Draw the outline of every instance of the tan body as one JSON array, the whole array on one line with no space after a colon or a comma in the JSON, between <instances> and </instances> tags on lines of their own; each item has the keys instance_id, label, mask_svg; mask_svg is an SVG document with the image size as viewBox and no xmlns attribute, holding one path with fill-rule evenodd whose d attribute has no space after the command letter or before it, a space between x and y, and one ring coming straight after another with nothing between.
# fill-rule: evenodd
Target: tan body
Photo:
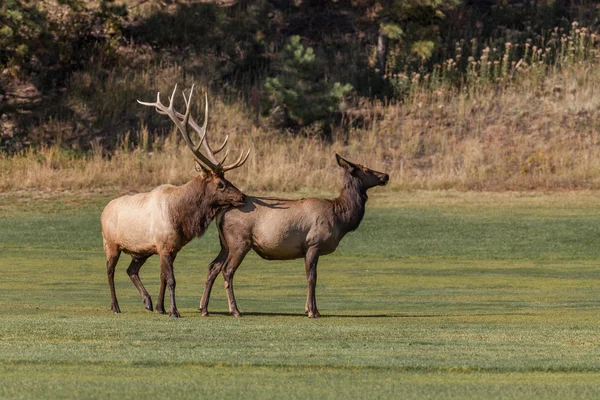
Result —
<instances>
[{"instance_id":1,"label":"tan body","mask_svg":"<svg viewBox=\"0 0 600 400\"><path fill-rule=\"evenodd\" d=\"M169 315L179 317L175 300L175 282L173 263L178 252L194 238L202 235L217 213L225 208L243 204L244 195L226 180L210 172L206 172L185 185L178 187L167 185L160 186L150 192L121 197L111 201L104 210L101 216L103 242L107 260L107 270L111 295L111 311L120 312L114 286L114 273L121 251L131 255L132 260L127 272L134 284L138 289L147 310L153 310L151 298L139 277L139 270L148 258L156 253L160 256L161 268L161 282L157 307L158 313L165 314L164 297L166 286L170 287L171 307Z\"/></svg>"},{"instance_id":2,"label":"tan body","mask_svg":"<svg viewBox=\"0 0 600 400\"><path fill-rule=\"evenodd\" d=\"M344 178L344 186L339 197L333 200L314 198L291 200L247 196L244 206L219 213L217 220L221 243L221 252L210 265L200 306L203 315L208 315L208 303L214 280L219 273L223 272L228 299L230 312L236 316L240 316L233 291L233 274L251 248L263 258L269 260L284 260L304 258L307 281L307 301L305 310L310 317L319 317L315 296L318 257L334 252L345 234L356 229L364 216L368 188L386 184L389 178L387 174L370 170L357 164L353 164L337 156L339 164L345 169Z\"/></svg>"},{"instance_id":3,"label":"tan body","mask_svg":"<svg viewBox=\"0 0 600 400\"><path fill-rule=\"evenodd\" d=\"M172 202L180 202L182 189L171 185L161 185L150 192L124 196L113 200L107 205L101 217L102 232L105 246L109 243L116 245L126 253L136 257L148 256L162 252L170 252L179 250L192 239L178 235L177 227L171 223L172 217L169 209Z\"/></svg>"},{"instance_id":4,"label":"tan body","mask_svg":"<svg viewBox=\"0 0 600 400\"><path fill-rule=\"evenodd\" d=\"M336 249L340 241L347 232L342 226L344 221L335 213L335 202L331 200L315 198L309 198L298 200L291 200L248 196L244 206L226 213L222 213L217 216L217 223L228 244L234 235L237 241L246 241L251 244L251 248L264 259L271 260L286 260L304 257L308 248L319 246L320 255L330 254Z\"/></svg>"}]
</instances>

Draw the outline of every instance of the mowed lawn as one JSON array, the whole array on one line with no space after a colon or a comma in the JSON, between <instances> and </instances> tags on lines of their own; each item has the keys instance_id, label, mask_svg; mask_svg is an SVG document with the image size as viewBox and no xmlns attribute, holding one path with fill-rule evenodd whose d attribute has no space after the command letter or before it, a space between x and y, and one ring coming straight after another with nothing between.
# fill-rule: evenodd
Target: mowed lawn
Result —
<instances>
[{"instance_id":1,"label":"mowed lawn","mask_svg":"<svg viewBox=\"0 0 600 400\"><path fill-rule=\"evenodd\" d=\"M110 196L83 194L43 195L0 194L0 305L0 398L300 398L474 398L591 398L600 398L600 193L514 194L435 192L384 193L373 189L363 224L343 240L337 252L319 260L317 299L322 318L315 320L304 317L305 281L303 261L264 261L254 254L248 256L235 276L236 297L243 316L237 320L229 315L221 277L217 279L210 305L211 317L201 317L197 309L208 264L217 254L219 246L214 225L204 237L191 242L179 255L175 264L178 306L183 318L175 319L145 311L137 291L125 273L130 257L123 255L117 269L117 293L123 314L109 313L109 293L98 217ZM142 269L141 277L156 303L158 291L158 258L151 258Z\"/></svg>"}]
</instances>

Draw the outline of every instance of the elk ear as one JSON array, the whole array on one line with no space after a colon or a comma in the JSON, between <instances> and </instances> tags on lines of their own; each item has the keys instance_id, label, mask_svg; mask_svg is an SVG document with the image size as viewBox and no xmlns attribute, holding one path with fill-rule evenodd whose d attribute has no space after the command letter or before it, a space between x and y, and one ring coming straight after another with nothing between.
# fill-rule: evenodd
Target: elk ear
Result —
<instances>
[{"instance_id":1,"label":"elk ear","mask_svg":"<svg viewBox=\"0 0 600 400\"><path fill-rule=\"evenodd\" d=\"M196 171L201 173L205 175L209 173L210 171L210 170L197 160L195 160L195 167Z\"/></svg>"},{"instance_id":2,"label":"elk ear","mask_svg":"<svg viewBox=\"0 0 600 400\"><path fill-rule=\"evenodd\" d=\"M339 166L345 169L351 174L353 173L356 167L355 166L355 165L348 161L343 158L337 154L336 155L336 159Z\"/></svg>"}]
</instances>

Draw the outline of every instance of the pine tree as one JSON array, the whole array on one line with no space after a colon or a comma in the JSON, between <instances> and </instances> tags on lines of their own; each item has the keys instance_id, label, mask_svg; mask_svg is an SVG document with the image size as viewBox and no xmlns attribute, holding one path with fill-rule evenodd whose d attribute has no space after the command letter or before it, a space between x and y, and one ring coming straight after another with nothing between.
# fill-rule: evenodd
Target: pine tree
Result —
<instances>
[{"instance_id":1,"label":"pine tree","mask_svg":"<svg viewBox=\"0 0 600 400\"><path fill-rule=\"evenodd\" d=\"M330 83L324 75L319 71L314 50L310 47L305 47L301 44L299 36L293 36L284 47L279 57L277 77L266 78L265 87L268 96L269 110L282 110L286 118L287 125L305 126L317 123L325 127L332 121L335 112L339 110L343 99L352 89L351 84Z\"/></svg>"}]
</instances>

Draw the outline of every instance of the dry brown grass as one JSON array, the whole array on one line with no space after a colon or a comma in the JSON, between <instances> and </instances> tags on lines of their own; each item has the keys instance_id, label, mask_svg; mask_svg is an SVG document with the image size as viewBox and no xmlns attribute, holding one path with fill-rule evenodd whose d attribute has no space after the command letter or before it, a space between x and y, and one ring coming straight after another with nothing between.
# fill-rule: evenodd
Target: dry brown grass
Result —
<instances>
[{"instance_id":1,"label":"dry brown grass","mask_svg":"<svg viewBox=\"0 0 600 400\"><path fill-rule=\"evenodd\" d=\"M460 90L441 85L433 88L431 84L416 85L406 103L389 105L371 104L355 113L369 123L338 135L331 143L304 137L294 137L267 127L257 127L253 113L238 102L225 102L220 98L210 97L210 134L215 143L229 133L231 151L252 148L251 157L245 166L229 175L230 179L246 191L311 192L336 192L339 182L339 170L335 164L334 153L338 152L353 161L390 173L391 181L386 190L417 189L498 190L600 188L600 69L597 55L553 69L525 69L507 83L477 83ZM152 99L154 87L166 93L176 81L189 87L191 80L175 65L154 65L144 59L142 49L135 52L139 63L133 68L115 68L105 80L94 79L94 71L79 72L73 78L68 98L77 119L85 120L91 106L95 114L110 115L106 120L117 121L134 118L140 121L138 131L131 133L118 131L118 127L108 127L122 137L122 143L112 154L105 154L97 142L86 156L64 150L64 144L9 156L0 155L0 190L48 190L52 191L108 188L126 191L144 190L163 183L182 184L194 175L192 156L178 140L177 132L158 134L169 126L169 120L137 104L134 99ZM54 141L60 143L62 134L76 126L67 120L55 120L41 125L39 135L54 135ZM160 128L150 132L145 124L149 121ZM198 115L202 103L199 98L196 107Z\"/></svg>"}]
</instances>

